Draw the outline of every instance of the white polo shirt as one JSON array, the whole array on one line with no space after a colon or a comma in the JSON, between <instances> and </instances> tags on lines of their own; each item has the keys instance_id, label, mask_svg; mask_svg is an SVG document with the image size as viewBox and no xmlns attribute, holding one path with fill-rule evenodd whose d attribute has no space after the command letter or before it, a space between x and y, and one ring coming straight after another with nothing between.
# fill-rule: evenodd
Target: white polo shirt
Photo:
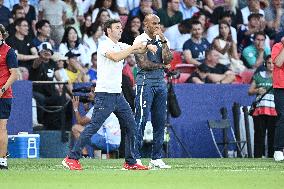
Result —
<instances>
[{"instance_id":1,"label":"white polo shirt","mask_svg":"<svg viewBox=\"0 0 284 189\"><path fill-rule=\"evenodd\" d=\"M113 60L109 59L106 57L106 53L111 51L115 52L119 52L129 47L129 45L124 43L118 42L119 43L114 43L110 38L106 37L106 40L103 41L99 44L97 52L97 79L95 92L119 93L123 92L122 91L122 72L124 59L118 62L114 62Z\"/></svg>"}]
</instances>

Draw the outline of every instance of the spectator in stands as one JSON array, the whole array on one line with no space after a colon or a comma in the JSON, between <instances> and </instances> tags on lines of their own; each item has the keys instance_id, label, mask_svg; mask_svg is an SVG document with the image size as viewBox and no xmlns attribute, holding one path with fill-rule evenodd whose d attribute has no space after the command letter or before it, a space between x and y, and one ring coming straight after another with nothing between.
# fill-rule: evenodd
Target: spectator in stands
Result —
<instances>
[{"instance_id":1,"label":"spectator in stands","mask_svg":"<svg viewBox=\"0 0 284 189\"><path fill-rule=\"evenodd\" d=\"M273 74L273 82L274 96L275 108L278 116L275 131L275 135L274 146L275 150L274 155L274 160L277 161L283 161L284 159L284 154L283 156L284 150L284 101L284 82L283 84L284 78L284 64L283 66L284 60L283 56L284 52L284 38L282 38L281 41L273 46L272 51L271 58L272 56L272 62L274 63Z\"/></svg>"},{"instance_id":2,"label":"spectator in stands","mask_svg":"<svg viewBox=\"0 0 284 189\"><path fill-rule=\"evenodd\" d=\"M101 25L103 29L104 26L104 23L108 20L110 19L110 15L108 11L106 10L108 9L101 8L99 11L95 20L96 21L92 22L98 25Z\"/></svg>"},{"instance_id":3,"label":"spectator in stands","mask_svg":"<svg viewBox=\"0 0 284 189\"><path fill-rule=\"evenodd\" d=\"M110 18L117 19L119 19L119 17L117 5L116 0L100 0L96 1L96 2L94 6L94 9L92 11L92 22L94 23L97 18L97 17L99 10L103 8L107 10L109 14Z\"/></svg>"},{"instance_id":4,"label":"spectator in stands","mask_svg":"<svg viewBox=\"0 0 284 189\"><path fill-rule=\"evenodd\" d=\"M263 65L264 60L267 56L271 54L270 49L270 48L265 45L265 40L266 36L264 32L256 32L254 35L254 43L244 49L242 53L242 56L245 61L245 65L249 68L257 69L259 66Z\"/></svg>"},{"instance_id":5,"label":"spectator in stands","mask_svg":"<svg viewBox=\"0 0 284 189\"><path fill-rule=\"evenodd\" d=\"M83 44L80 43L76 29L73 27L67 27L65 31L60 45L59 48L59 52L63 55L64 55L68 52L71 51L76 54L80 54L79 61L80 59L80 64L83 66L90 63L90 57L88 52L86 48Z\"/></svg>"},{"instance_id":6,"label":"spectator in stands","mask_svg":"<svg viewBox=\"0 0 284 189\"><path fill-rule=\"evenodd\" d=\"M164 31L169 27L179 23L183 20L183 18L182 14L179 10L179 1L181 0L168 0L167 7L167 9L166 10L161 8L157 12L157 16L159 16L161 24L162 30Z\"/></svg>"},{"instance_id":7,"label":"spectator in stands","mask_svg":"<svg viewBox=\"0 0 284 189\"><path fill-rule=\"evenodd\" d=\"M16 31L14 21L20 18L25 18L25 14L24 9L22 6L18 5L16 6L14 6L12 12L13 22L12 22L8 25L7 29L9 33L10 36L15 35ZM29 28L28 32L29 32L28 34L29 38L33 39L34 35L34 32L31 24L28 21Z\"/></svg>"},{"instance_id":8,"label":"spectator in stands","mask_svg":"<svg viewBox=\"0 0 284 189\"><path fill-rule=\"evenodd\" d=\"M12 15L9 9L8 7L7 9L7 7L3 5L3 1L5 0L0 0L0 25L1 23L4 27L8 27L6 26L10 25L8 24L12 22Z\"/></svg>"},{"instance_id":9,"label":"spectator in stands","mask_svg":"<svg viewBox=\"0 0 284 189\"><path fill-rule=\"evenodd\" d=\"M170 27L164 32L165 37L169 40L171 47L172 50L182 52L183 50L183 44L192 37L191 36L190 32L191 30L191 24L190 19L185 19L180 23Z\"/></svg>"},{"instance_id":10,"label":"spectator in stands","mask_svg":"<svg viewBox=\"0 0 284 189\"><path fill-rule=\"evenodd\" d=\"M262 23L263 15L256 13L257 14L253 14L249 15L248 19L249 21L247 26L243 25L242 24L238 31L238 52L242 52L244 48L245 48L253 43L254 39L254 34L257 32L264 31L263 25ZM265 45L270 48L270 41L268 36L266 34Z\"/></svg>"},{"instance_id":11,"label":"spectator in stands","mask_svg":"<svg viewBox=\"0 0 284 189\"><path fill-rule=\"evenodd\" d=\"M267 133L268 155L269 159L273 157L274 149L274 145L273 147L274 142L275 126L277 118L277 114L275 108L274 97L273 90L270 90L262 99L256 106L256 108L253 114L254 128L254 158L260 158L265 156L265 145L266 131ZM269 88L272 87L272 77L273 65L272 60L270 55L266 57L265 66L266 70L258 72L254 74L252 83L248 91L249 95L257 95L256 100L265 93L266 93Z\"/></svg>"},{"instance_id":12,"label":"spectator in stands","mask_svg":"<svg viewBox=\"0 0 284 189\"><path fill-rule=\"evenodd\" d=\"M203 29L201 23L198 21L194 20L191 24L191 38L184 43L183 48L183 52L186 63L194 64L195 65L199 65L204 62L205 58L205 51L210 47L210 43L206 39L202 37L203 35Z\"/></svg>"},{"instance_id":13,"label":"spectator in stands","mask_svg":"<svg viewBox=\"0 0 284 189\"><path fill-rule=\"evenodd\" d=\"M282 8L283 2L282 0L272 0L270 5L269 7L265 9L265 19L267 23L267 27L272 30L276 33L283 31L284 31L284 18L283 13L284 15L284 9Z\"/></svg>"},{"instance_id":14,"label":"spectator in stands","mask_svg":"<svg viewBox=\"0 0 284 189\"><path fill-rule=\"evenodd\" d=\"M183 15L183 19L187 19L192 17L196 12L199 12L199 10L196 5L196 1L194 0L180 0L179 11L181 11L182 15Z\"/></svg>"},{"instance_id":15,"label":"spectator in stands","mask_svg":"<svg viewBox=\"0 0 284 189\"><path fill-rule=\"evenodd\" d=\"M230 67L232 59L239 60L239 58L237 52L237 46L235 42L233 41L231 33L230 26L226 21L223 21L219 23L219 36L215 38L212 44L212 47L217 50L220 54L220 57L218 62L229 67Z\"/></svg>"},{"instance_id":16,"label":"spectator in stands","mask_svg":"<svg viewBox=\"0 0 284 189\"><path fill-rule=\"evenodd\" d=\"M13 9L17 6L22 6L24 10L25 17L29 23L32 29L34 34L36 30L35 29L36 19L37 21L36 14L36 10L34 6L29 4L29 1L27 0L19 0L19 4L15 4L13 7Z\"/></svg>"},{"instance_id":17,"label":"spectator in stands","mask_svg":"<svg viewBox=\"0 0 284 189\"><path fill-rule=\"evenodd\" d=\"M260 8L260 1L258 0L247 0L247 4L249 5L241 9L243 20L243 24L246 25L248 24L248 19L249 15L250 15L254 13L265 15L264 12L264 10Z\"/></svg>"},{"instance_id":18,"label":"spectator in stands","mask_svg":"<svg viewBox=\"0 0 284 189\"><path fill-rule=\"evenodd\" d=\"M117 0L117 3L119 14L124 15L128 15L130 11L131 10L139 6L140 2L140 0Z\"/></svg>"},{"instance_id":19,"label":"spectator in stands","mask_svg":"<svg viewBox=\"0 0 284 189\"><path fill-rule=\"evenodd\" d=\"M38 20L46 19L47 20L50 22L51 30L51 39L54 40L56 45L59 45L62 39L62 37L64 33L64 26L66 19L66 5L63 1L59 0L47 0L43 1L40 1L39 9Z\"/></svg>"},{"instance_id":20,"label":"spectator in stands","mask_svg":"<svg viewBox=\"0 0 284 189\"><path fill-rule=\"evenodd\" d=\"M209 20L206 15L204 11L200 11L196 13L195 13L192 18L192 20L198 20L201 24L204 30L204 34L202 35L206 36L207 30L209 26L210 22L209 24Z\"/></svg>"},{"instance_id":21,"label":"spectator in stands","mask_svg":"<svg viewBox=\"0 0 284 189\"><path fill-rule=\"evenodd\" d=\"M232 24L231 22L232 27L236 28L236 29L242 24L243 24L242 14L240 10L236 7L238 7L238 1L236 0L226 0L224 1L225 5L224 6L220 6L215 8L211 17L211 19L212 23L217 24L218 24L218 22L221 18L224 13L229 12L229 15L230 13L232 20Z\"/></svg>"},{"instance_id":22,"label":"spectator in stands","mask_svg":"<svg viewBox=\"0 0 284 189\"><path fill-rule=\"evenodd\" d=\"M19 18L14 22L16 30L16 31L15 35L10 36L6 41L8 45L12 47L15 51L16 52L19 66L26 67L29 71L30 72L32 67L33 61L34 60L38 58L38 53L36 47L34 47L30 38L28 38L28 34L29 26L27 20L24 18Z\"/></svg>"},{"instance_id":23,"label":"spectator in stands","mask_svg":"<svg viewBox=\"0 0 284 189\"><path fill-rule=\"evenodd\" d=\"M84 18L83 16L83 12L80 5L79 7L75 1L76 0L64 0L64 1L66 4L66 16L65 27L71 26L75 28L78 34L78 37L81 38L82 38L82 35L80 29L80 22L82 22Z\"/></svg>"},{"instance_id":24,"label":"spectator in stands","mask_svg":"<svg viewBox=\"0 0 284 189\"><path fill-rule=\"evenodd\" d=\"M196 71L193 72L187 80L186 82L188 83L192 83L199 84L209 83L211 81L208 81L207 76L208 76L209 68L206 64L201 64L197 67Z\"/></svg>"},{"instance_id":25,"label":"spectator in stands","mask_svg":"<svg viewBox=\"0 0 284 189\"><path fill-rule=\"evenodd\" d=\"M68 57L67 63L67 67L66 69L67 75L69 79L68 83L83 82L88 82L89 80L88 76L86 75L87 69L86 67L82 67L79 62L78 59L79 56L80 58L80 54L75 54L74 52L70 51L69 51L64 55L67 57Z\"/></svg>"},{"instance_id":26,"label":"spectator in stands","mask_svg":"<svg viewBox=\"0 0 284 189\"><path fill-rule=\"evenodd\" d=\"M136 16L138 16L142 22L143 19L144 21L145 15L150 14L157 14L157 12L152 8L153 2L152 0L141 0L140 2L140 6L137 7L131 10L129 14L129 18Z\"/></svg>"},{"instance_id":27,"label":"spectator in stands","mask_svg":"<svg viewBox=\"0 0 284 189\"><path fill-rule=\"evenodd\" d=\"M92 18L90 14L86 14L84 17L84 21L82 25L80 26L80 30L81 32L83 41L85 42L85 40L91 36L91 30L92 22Z\"/></svg>"},{"instance_id":28,"label":"spectator in stands","mask_svg":"<svg viewBox=\"0 0 284 189\"><path fill-rule=\"evenodd\" d=\"M97 52L94 52L92 55L91 61L92 63L91 67L88 71L87 73L89 77L91 82L94 83L96 83L97 77Z\"/></svg>"},{"instance_id":29,"label":"spectator in stands","mask_svg":"<svg viewBox=\"0 0 284 189\"><path fill-rule=\"evenodd\" d=\"M53 40L50 39L51 31L51 29L49 21L44 19L37 22L35 28L36 26L37 35L32 41L33 45L36 47L37 47L43 42L49 42L53 47L54 49L55 44Z\"/></svg>"},{"instance_id":30,"label":"spectator in stands","mask_svg":"<svg viewBox=\"0 0 284 189\"><path fill-rule=\"evenodd\" d=\"M219 58L219 54L215 49L211 48L210 48L206 51L206 55L205 64L209 67L209 71L207 77L207 78L210 83L223 84L232 83L235 79L235 75L232 70L231 70L225 66L219 63L218 62Z\"/></svg>"},{"instance_id":31,"label":"spectator in stands","mask_svg":"<svg viewBox=\"0 0 284 189\"><path fill-rule=\"evenodd\" d=\"M78 6L79 4L83 12L83 14L90 14L89 12L91 8L92 7L93 7L96 1L97 0L76 0L76 4L77 2Z\"/></svg>"},{"instance_id":32,"label":"spectator in stands","mask_svg":"<svg viewBox=\"0 0 284 189\"><path fill-rule=\"evenodd\" d=\"M105 121L100 129L91 138L91 142L95 147L95 149L99 149L104 151L105 152L110 152L118 149L120 145L121 137L120 127L119 122L117 118L114 113L111 113L110 115ZM72 100L73 108L77 123L76 124L72 126L72 133L74 137L75 141L79 139L80 135L88 124L90 124L92 116L94 110L94 106L89 110L85 116L81 116L79 110L78 112L79 106L79 96L75 96ZM82 148L82 156L88 156L88 152L86 148ZM93 91L91 92L92 94L94 90L92 86L92 88Z\"/></svg>"},{"instance_id":33,"label":"spectator in stands","mask_svg":"<svg viewBox=\"0 0 284 189\"><path fill-rule=\"evenodd\" d=\"M232 18L230 12L224 12L220 18L219 22L223 22L224 21L228 23L229 23L232 36L233 41L236 43L237 43L237 33L236 28L235 28L231 26L232 20ZM216 24L208 28L207 33L207 37L206 37L209 43L212 43L215 38L219 35L219 24L220 23Z\"/></svg>"},{"instance_id":34,"label":"spectator in stands","mask_svg":"<svg viewBox=\"0 0 284 189\"><path fill-rule=\"evenodd\" d=\"M89 53L91 54L97 51L97 49L101 40L104 40L103 33L104 35L102 27L96 23L93 23L91 27L91 35L90 37L86 39L85 44L85 45L88 49Z\"/></svg>"},{"instance_id":35,"label":"spectator in stands","mask_svg":"<svg viewBox=\"0 0 284 189\"><path fill-rule=\"evenodd\" d=\"M138 16L134 16L134 17L129 18L126 24L125 28L122 33L121 42L131 45L133 44L135 38L143 32L142 25L140 18Z\"/></svg>"},{"instance_id":36,"label":"spectator in stands","mask_svg":"<svg viewBox=\"0 0 284 189\"><path fill-rule=\"evenodd\" d=\"M30 76L30 80L35 81L53 81L55 77L55 71L57 67L56 63L51 59L53 52L51 44L47 42L43 42L39 47L39 57L33 61L32 70L31 68ZM52 84L48 85L39 85L35 87L33 87L33 95L36 100L37 104L37 106L41 106L43 107L47 105L49 106L56 105L62 105L63 103L63 99L59 96L59 92L61 92ZM55 123L51 124L53 118L49 116L45 118L45 114L42 109L38 108L37 111L38 119L39 123L43 123L46 127L52 128L57 127L59 127L54 124Z\"/></svg>"},{"instance_id":37,"label":"spectator in stands","mask_svg":"<svg viewBox=\"0 0 284 189\"><path fill-rule=\"evenodd\" d=\"M88 48L89 54L88 56L90 56L93 54L91 53L97 52L98 47L101 41L105 40L104 32L101 25L96 24L98 23L93 23L91 29L92 30L91 33L92 33L91 37L88 38L85 42L86 47Z\"/></svg>"}]
</instances>

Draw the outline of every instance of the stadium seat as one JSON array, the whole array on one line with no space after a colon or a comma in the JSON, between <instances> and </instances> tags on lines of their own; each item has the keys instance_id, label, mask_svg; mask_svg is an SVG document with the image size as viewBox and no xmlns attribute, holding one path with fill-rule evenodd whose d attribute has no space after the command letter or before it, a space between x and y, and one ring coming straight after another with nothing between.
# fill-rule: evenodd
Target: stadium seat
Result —
<instances>
[{"instance_id":1,"label":"stadium seat","mask_svg":"<svg viewBox=\"0 0 284 189\"><path fill-rule=\"evenodd\" d=\"M236 76L235 82L233 83L242 84L250 84L252 80L252 78L254 74L254 72L250 70L245 70L247 71L244 71L240 73L237 75Z\"/></svg>"},{"instance_id":2,"label":"stadium seat","mask_svg":"<svg viewBox=\"0 0 284 189\"><path fill-rule=\"evenodd\" d=\"M182 64L182 52L174 51L172 51L173 55L173 59L170 64L171 64L171 70L174 70L176 67L176 65L181 64Z\"/></svg>"},{"instance_id":3,"label":"stadium seat","mask_svg":"<svg viewBox=\"0 0 284 189\"><path fill-rule=\"evenodd\" d=\"M179 83L185 83L190 76L192 74L186 73L180 73L180 77L176 79L173 79L173 83L176 83L174 84Z\"/></svg>"},{"instance_id":4,"label":"stadium seat","mask_svg":"<svg viewBox=\"0 0 284 189\"><path fill-rule=\"evenodd\" d=\"M186 73L190 74L194 72L196 70L196 66L192 64L178 64L175 66L175 70L180 72L181 73Z\"/></svg>"}]
</instances>

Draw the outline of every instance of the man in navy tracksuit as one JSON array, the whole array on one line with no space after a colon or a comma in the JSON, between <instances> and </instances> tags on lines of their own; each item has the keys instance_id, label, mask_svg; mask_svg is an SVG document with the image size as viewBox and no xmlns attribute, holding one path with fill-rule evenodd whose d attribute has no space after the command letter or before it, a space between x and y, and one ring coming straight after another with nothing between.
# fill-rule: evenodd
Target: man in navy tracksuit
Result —
<instances>
[{"instance_id":1,"label":"man in navy tracksuit","mask_svg":"<svg viewBox=\"0 0 284 189\"><path fill-rule=\"evenodd\" d=\"M135 119L137 126L137 136L135 148L136 161L141 164L140 155L140 151L142 147L144 130L150 111L151 113L151 120L153 127L153 144L150 164L148 165L151 167L166 168L171 168L170 166L165 164L161 159L162 153L162 147L164 139L164 131L166 119L167 103L167 87L164 78L164 69L169 67L173 56L169 49L169 45L161 30L159 17L153 14L148 14L143 21L145 33L142 34L136 37L134 44L140 42L144 42L148 45L155 45L155 52L149 51L143 54L136 54L135 56L138 66L137 78L136 79L137 84L135 104Z\"/></svg>"}]
</instances>

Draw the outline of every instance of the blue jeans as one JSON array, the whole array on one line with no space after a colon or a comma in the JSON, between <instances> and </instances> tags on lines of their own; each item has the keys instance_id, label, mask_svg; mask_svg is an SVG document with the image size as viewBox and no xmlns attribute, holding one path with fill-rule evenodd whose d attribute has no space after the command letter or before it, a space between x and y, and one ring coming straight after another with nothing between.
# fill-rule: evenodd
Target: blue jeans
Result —
<instances>
[{"instance_id":1,"label":"blue jeans","mask_svg":"<svg viewBox=\"0 0 284 189\"><path fill-rule=\"evenodd\" d=\"M91 143L93 147L94 145L97 149L104 150L102 151L107 152L107 145L106 140L104 136L98 134L94 134L91 138ZM115 144L108 144L109 152L117 150L119 147L119 145Z\"/></svg>"},{"instance_id":2,"label":"blue jeans","mask_svg":"<svg viewBox=\"0 0 284 189\"><path fill-rule=\"evenodd\" d=\"M275 108L277 112L277 119L275 131L274 146L275 150L280 151L282 151L284 148L284 89L274 89L274 96Z\"/></svg>"},{"instance_id":3,"label":"blue jeans","mask_svg":"<svg viewBox=\"0 0 284 189\"><path fill-rule=\"evenodd\" d=\"M137 139L135 142L135 156L137 160L141 158L140 152L143 145L143 139L144 131L149 114L151 111L151 120L153 128L153 143L151 157L153 160L161 158L162 154L163 145L164 139L164 130L166 121L167 101L167 91L166 84L162 84L158 85L143 85L137 86L136 98L135 101L135 118L137 129L136 127L136 132Z\"/></svg>"},{"instance_id":4,"label":"blue jeans","mask_svg":"<svg viewBox=\"0 0 284 189\"><path fill-rule=\"evenodd\" d=\"M122 94L110 93L97 92L95 98L94 110L90 124L86 126L70 153L69 156L72 159L80 159L82 156L81 152L84 146L91 145L91 138L100 128L112 112L116 115L119 121L121 127L125 127L126 131L125 144L125 159L126 163L131 164L131 165L136 163L134 156L134 151L135 125L136 125L131 109L129 105Z\"/></svg>"}]
</instances>

